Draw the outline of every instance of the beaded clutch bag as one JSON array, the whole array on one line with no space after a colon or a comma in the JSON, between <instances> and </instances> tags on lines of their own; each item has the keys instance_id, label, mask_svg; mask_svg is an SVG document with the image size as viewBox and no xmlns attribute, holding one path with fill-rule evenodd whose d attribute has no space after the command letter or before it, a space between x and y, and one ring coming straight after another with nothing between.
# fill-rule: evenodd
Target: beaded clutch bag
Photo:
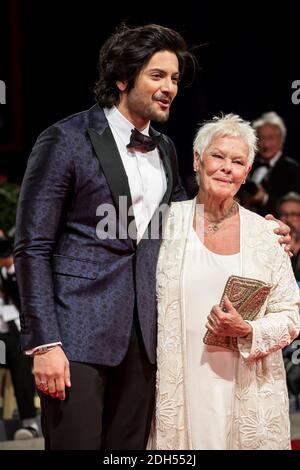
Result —
<instances>
[{"instance_id":1,"label":"beaded clutch bag","mask_svg":"<svg viewBox=\"0 0 300 470\"><path fill-rule=\"evenodd\" d=\"M228 279L223 292L221 300L219 304L222 310L226 311L224 304L224 298L226 294L234 307L243 318L245 320L251 321L255 319L268 296L272 286L262 281L254 279L232 275ZM236 337L229 337L218 336L208 331L203 338L204 343L208 345L218 346L233 350L238 350L237 341Z\"/></svg>"}]
</instances>

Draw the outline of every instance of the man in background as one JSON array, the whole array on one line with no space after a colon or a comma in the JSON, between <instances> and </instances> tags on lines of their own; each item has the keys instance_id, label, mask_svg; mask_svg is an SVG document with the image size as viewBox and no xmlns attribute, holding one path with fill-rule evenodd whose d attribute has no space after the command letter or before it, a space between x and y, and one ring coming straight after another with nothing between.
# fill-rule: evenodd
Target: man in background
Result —
<instances>
[{"instance_id":1,"label":"man in background","mask_svg":"<svg viewBox=\"0 0 300 470\"><path fill-rule=\"evenodd\" d=\"M290 226L291 230L291 236L292 240L291 245L291 251L293 252L293 256L291 260L295 276L299 284L300 282L300 194L295 192L290 192L280 199L278 206L278 214L280 219L285 223Z\"/></svg>"},{"instance_id":2,"label":"man in background","mask_svg":"<svg viewBox=\"0 0 300 470\"><path fill-rule=\"evenodd\" d=\"M275 214L276 212L278 200L290 191L299 191L300 187L300 163L284 154L283 148L287 132L285 124L282 118L276 112L268 112L263 114L253 122L253 127L256 129L258 138L258 154L255 159L245 185L240 190L238 196L242 204L246 207L262 215L270 213Z\"/></svg>"}]
</instances>

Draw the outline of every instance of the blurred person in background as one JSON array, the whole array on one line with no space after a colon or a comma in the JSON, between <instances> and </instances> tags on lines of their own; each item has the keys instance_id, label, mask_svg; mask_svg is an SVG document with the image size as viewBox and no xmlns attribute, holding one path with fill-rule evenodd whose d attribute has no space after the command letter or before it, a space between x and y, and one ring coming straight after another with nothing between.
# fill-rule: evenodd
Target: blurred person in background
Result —
<instances>
[{"instance_id":1,"label":"blurred person in background","mask_svg":"<svg viewBox=\"0 0 300 470\"><path fill-rule=\"evenodd\" d=\"M262 215L269 213L275 213L278 200L290 191L299 191L300 185L300 164L295 160L285 155L283 149L287 131L284 121L276 112L268 112L263 114L253 122L252 126L256 130L258 138L258 153L254 161L245 185L242 186L238 194L241 204L247 208L256 212Z\"/></svg>"},{"instance_id":2,"label":"blurred person in background","mask_svg":"<svg viewBox=\"0 0 300 470\"><path fill-rule=\"evenodd\" d=\"M293 256L291 260L294 273L299 284L300 280L300 194L295 192L290 192L283 197L279 202L278 207L278 214L280 219L285 223L290 226L291 230L291 234L292 240L291 245L291 249Z\"/></svg>"},{"instance_id":3,"label":"blurred person in background","mask_svg":"<svg viewBox=\"0 0 300 470\"><path fill-rule=\"evenodd\" d=\"M20 303L12 253L13 251L13 241L4 237L3 231L0 228L0 340L4 342L6 354L6 364L3 366L10 370L13 385L19 414L21 421L21 428L17 430L14 436L14 440L20 440L38 437L39 433L38 425L36 419L37 412L34 404L35 388L34 377L32 373L32 360L21 353L20 340L20 326L19 315Z\"/></svg>"}]
</instances>

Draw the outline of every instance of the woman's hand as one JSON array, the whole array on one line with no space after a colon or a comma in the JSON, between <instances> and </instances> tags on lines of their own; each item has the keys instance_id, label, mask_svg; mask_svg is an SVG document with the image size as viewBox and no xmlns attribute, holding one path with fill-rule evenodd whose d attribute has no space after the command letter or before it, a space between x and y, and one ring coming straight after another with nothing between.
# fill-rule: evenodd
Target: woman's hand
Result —
<instances>
[{"instance_id":1,"label":"woman's hand","mask_svg":"<svg viewBox=\"0 0 300 470\"><path fill-rule=\"evenodd\" d=\"M252 328L250 324L244 321L242 317L233 306L227 296L225 296L224 301L224 305L227 311L227 312L222 311L219 305L213 306L210 313L207 318L206 328L215 335L219 336L242 337L247 336L252 332Z\"/></svg>"},{"instance_id":2,"label":"woman's hand","mask_svg":"<svg viewBox=\"0 0 300 470\"><path fill-rule=\"evenodd\" d=\"M284 248L290 257L294 256L291 250L291 244L290 227L280 220L275 218L272 214L268 214L264 217L268 220L273 220L278 223L279 227L274 229L274 233L275 233L281 236L278 241L279 241L279 243L284 245Z\"/></svg>"}]
</instances>

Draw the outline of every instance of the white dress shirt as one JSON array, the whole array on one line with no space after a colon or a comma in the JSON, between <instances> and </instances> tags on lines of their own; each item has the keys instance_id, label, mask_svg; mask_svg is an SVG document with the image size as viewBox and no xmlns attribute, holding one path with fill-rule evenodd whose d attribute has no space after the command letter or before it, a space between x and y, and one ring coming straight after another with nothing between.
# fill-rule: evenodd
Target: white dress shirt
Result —
<instances>
[{"instance_id":1,"label":"white dress shirt","mask_svg":"<svg viewBox=\"0 0 300 470\"><path fill-rule=\"evenodd\" d=\"M167 188L167 184L166 177L161 159L157 148L147 153L143 153L132 149L128 150L126 147L130 140L131 132L134 128L133 124L124 117L116 107L109 109L105 108L104 112L109 124L121 157L128 180L132 201L133 209L137 230L137 242L140 241L155 211L159 205ZM149 136L149 123L142 133Z\"/></svg>"},{"instance_id":2,"label":"white dress shirt","mask_svg":"<svg viewBox=\"0 0 300 470\"><path fill-rule=\"evenodd\" d=\"M251 179L254 183L259 184L261 183L269 171L269 167L273 168L281 156L283 151L279 151L272 159L266 162L266 164L270 166L260 166L255 170L254 171L252 176Z\"/></svg>"}]
</instances>

